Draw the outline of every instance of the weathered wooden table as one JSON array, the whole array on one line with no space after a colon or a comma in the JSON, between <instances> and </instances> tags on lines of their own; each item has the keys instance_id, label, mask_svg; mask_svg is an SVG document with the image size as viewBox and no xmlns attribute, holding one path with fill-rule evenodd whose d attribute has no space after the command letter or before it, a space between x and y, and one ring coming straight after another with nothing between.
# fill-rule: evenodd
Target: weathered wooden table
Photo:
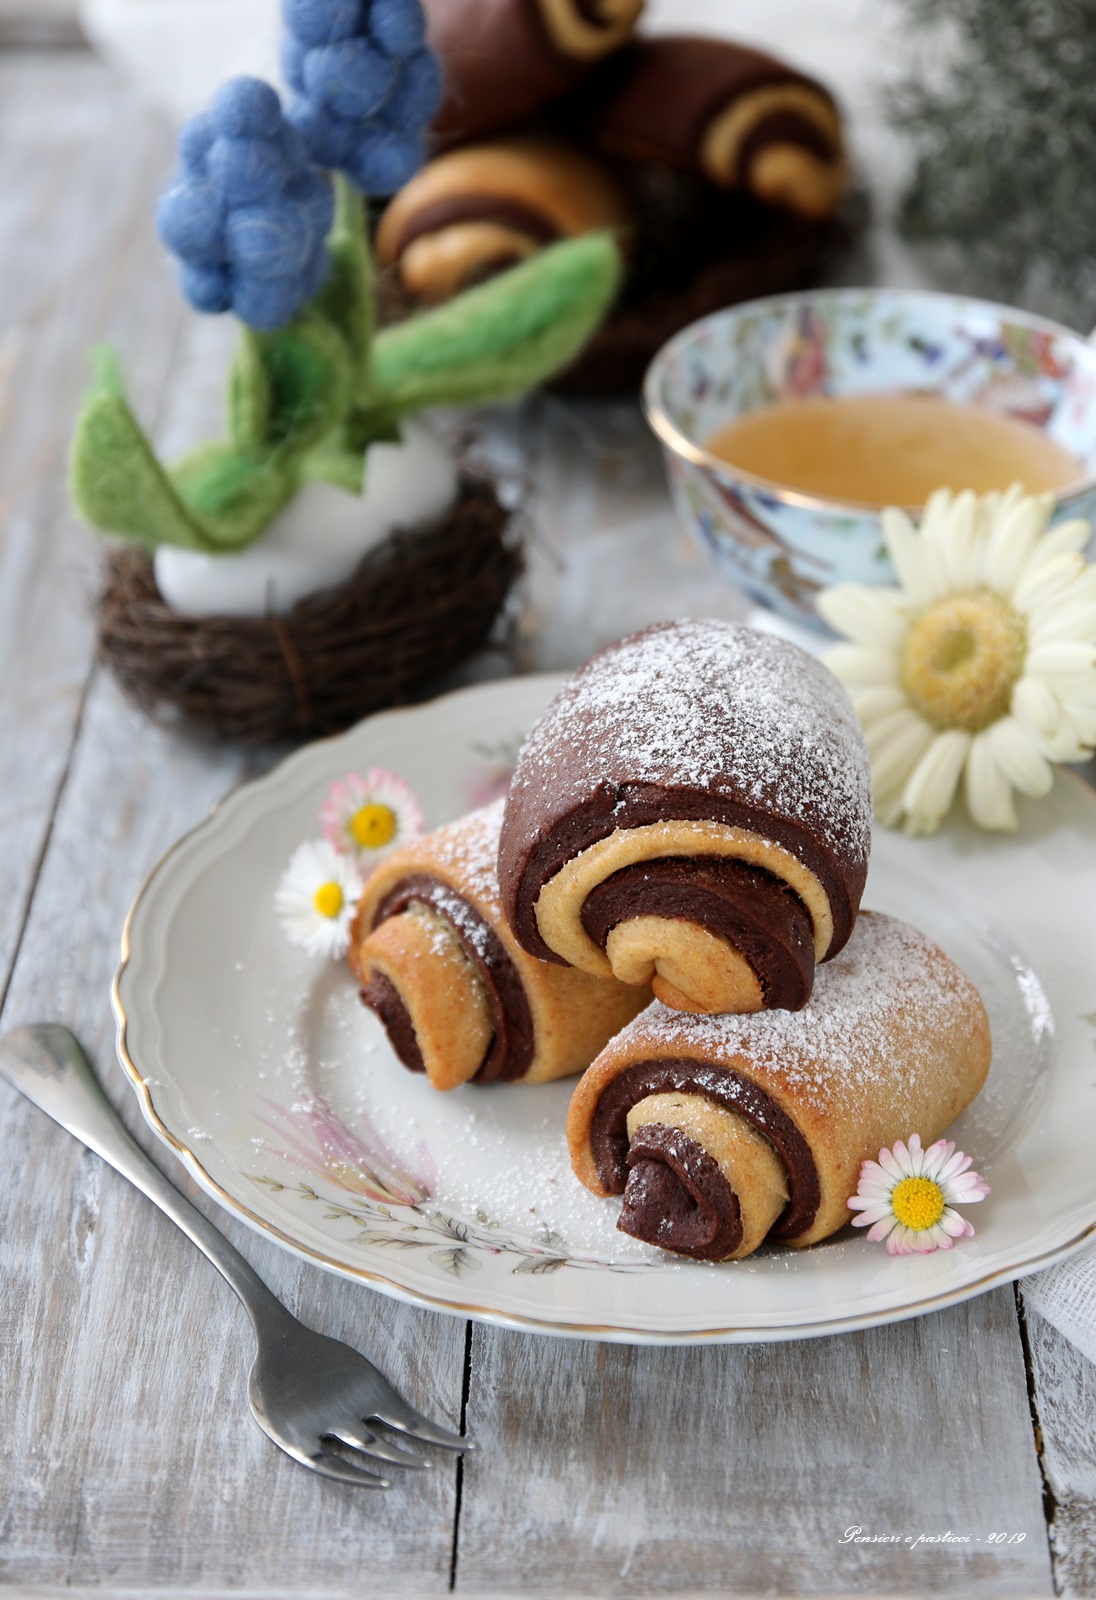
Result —
<instances>
[{"instance_id":1,"label":"weathered wooden table","mask_svg":"<svg viewBox=\"0 0 1096 1600\"><path fill-rule=\"evenodd\" d=\"M882 1330L787 1345L674 1349L619 1347L522 1335L415 1310L307 1266L223 1216L217 1219L269 1282L309 1323L364 1346L424 1412L468 1427L480 1451L373 1496L311 1477L273 1449L248 1417L243 1392L251 1335L232 1296L187 1243L122 1180L1 1084L0 1224L2 1357L0 1583L26 1594L357 1596L361 1594L944 1593L994 1596L1096 1593L1096 1371L1004 1288L955 1308ZM141 414L155 419L168 448L207 414L222 379L223 329L183 313L151 224L152 199L172 163L170 133L87 54L0 55L0 1025L61 1018L82 1036L128 1126L170 1168L114 1064L108 990L125 909L157 856L255 764L160 731L127 707L92 659L95 549L66 506L65 455L90 343L107 336L120 347ZM487 430L531 475L533 550L526 604L511 658L486 662L483 671L573 665L599 643L659 614L739 610L674 532L654 451L629 407L576 408L548 399ZM949 1534L953 1540L911 1547L853 1540L852 1528L869 1535Z\"/></svg>"}]
</instances>

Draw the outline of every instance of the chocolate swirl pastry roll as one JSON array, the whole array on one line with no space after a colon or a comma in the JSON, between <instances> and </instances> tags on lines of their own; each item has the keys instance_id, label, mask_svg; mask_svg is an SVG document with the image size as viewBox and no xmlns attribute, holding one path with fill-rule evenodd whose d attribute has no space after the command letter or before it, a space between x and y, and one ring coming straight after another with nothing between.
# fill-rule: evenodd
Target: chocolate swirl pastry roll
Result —
<instances>
[{"instance_id":1,"label":"chocolate swirl pastry roll","mask_svg":"<svg viewBox=\"0 0 1096 1600\"><path fill-rule=\"evenodd\" d=\"M763 201L814 218L831 215L845 189L846 175L841 120L832 95L820 84L767 54L722 40L676 36L636 40L606 67L604 82L590 88L584 122L590 139L601 150L630 160L701 172L721 187L745 189Z\"/></svg>"},{"instance_id":2,"label":"chocolate swirl pastry roll","mask_svg":"<svg viewBox=\"0 0 1096 1600\"><path fill-rule=\"evenodd\" d=\"M523 949L543 960L568 963L595 976L646 985L671 1008L712 1013L802 1007L810 996L816 964L835 955L849 939L863 890L870 846L871 798L867 752L852 706L836 677L803 649L775 636L725 621L697 620L657 624L596 655L562 690L528 736L509 789L499 846L499 882L505 915Z\"/></svg>"},{"instance_id":3,"label":"chocolate swirl pastry roll","mask_svg":"<svg viewBox=\"0 0 1096 1600\"><path fill-rule=\"evenodd\" d=\"M957 966L923 934L892 917L863 913L842 955L821 971L806 1009L749 1016L697 1017L674 1012L656 1002L607 1045L576 1087L567 1122L573 1168L581 1183L601 1196L623 1194L620 1230L679 1254L708 1261L748 1256L765 1239L802 1247L826 1238L846 1224L862 1161L915 1132L929 1145L975 1097L985 1081L991 1054L989 1023L978 993Z\"/></svg>"},{"instance_id":4,"label":"chocolate swirl pastry roll","mask_svg":"<svg viewBox=\"0 0 1096 1600\"><path fill-rule=\"evenodd\" d=\"M410 1071L425 1072L433 1087L446 1090L465 1082L541 1082L582 1071L611 1036L640 1010L650 996L625 986L539 963L518 947L502 916L495 870L502 801L395 850L368 879L353 926L348 960L360 983L362 1000L383 1022L396 1055Z\"/></svg>"},{"instance_id":5,"label":"chocolate swirl pastry roll","mask_svg":"<svg viewBox=\"0 0 1096 1600\"><path fill-rule=\"evenodd\" d=\"M630 217L625 197L604 167L560 140L527 138L483 143L448 152L425 165L391 201L377 230L376 251L381 266L397 266L402 286L413 295L430 300L442 300L530 256L548 244L596 229L619 229Z\"/></svg>"},{"instance_id":6,"label":"chocolate swirl pastry roll","mask_svg":"<svg viewBox=\"0 0 1096 1600\"><path fill-rule=\"evenodd\" d=\"M619 48L629 37L642 8L643 0L424 0L429 42L441 59L445 82L444 100L432 124L434 139L443 146L481 137L527 119L576 85L595 62Z\"/></svg>"}]
</instances>

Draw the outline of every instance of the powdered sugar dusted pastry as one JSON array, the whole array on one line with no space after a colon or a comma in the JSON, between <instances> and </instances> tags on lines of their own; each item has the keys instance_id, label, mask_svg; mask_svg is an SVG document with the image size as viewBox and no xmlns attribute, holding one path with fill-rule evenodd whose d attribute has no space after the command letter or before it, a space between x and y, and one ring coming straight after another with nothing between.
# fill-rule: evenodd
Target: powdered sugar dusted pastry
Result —
<instances>
[{"instance_id":1,"label":"powdered sugar dusted pastry","mask_svg":"<svg viewBox=\"0 0 1096 1600\"><path fill-rule=\"evenodd\" d=\"M927 1146L980 1092L992 1054L988 1020L977 991L955 964L923 934L894 918L864 912L843 952L819 972L813 996L803 1011L705 1018L671 1011L655 1002L609 1043L575 1088L568 1120L568 1137L575 1175L599 1195L623 1194L620 1230L681 1254L714 1261L747 1256L766 1238L802 1247L826 1238L850 1220L847 1199L855 1192L862 1161L916 1131Z\"/></svg>"},{"instance_id":2,"label":"powdered sugar dusted pastry","mask_svg":"<svg viewBox=\"0 0 1096 1600\"><path fill-rule=\"evenodd\" d=\"M575 675L537 723L522 750L507 799L499 850L499 881L505 915L523 949L536 956L630 983L652 982L656 996L671 1007L709 1013L802 1007L810 995L816 963L836 955L850 936L866 877L871 821L870 774L864 742L849 700L835 676L805 651L783 639L732 623L704 620L659 624L604 650Z\"/></svg>"},{"instance_id":3,"label":"powdered sugar dusted pastry","mask_svg":"<svg viewBox=\"0 0 1096 1600\"><path fill-rule=\"evenodd\" d=\"M450 1089L464 1082L541 1082L582 1071L611 1036L636 1014L650 996L642 991L539 962L518 946L502 916L495 870L502 801L394 850L367 881L352 931L349 962L362 987L362 999L381 1018L396 1053L409 1070L424 1071L435 1088Z\"/></svg>"}]
</instances>

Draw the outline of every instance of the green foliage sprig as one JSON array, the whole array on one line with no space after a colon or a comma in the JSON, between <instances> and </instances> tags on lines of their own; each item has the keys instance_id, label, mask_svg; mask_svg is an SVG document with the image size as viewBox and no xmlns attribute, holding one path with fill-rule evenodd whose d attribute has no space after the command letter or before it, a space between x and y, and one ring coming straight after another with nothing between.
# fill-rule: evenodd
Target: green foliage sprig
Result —
<instances>
[{"instance_id":1,"label":"green foliage sprig","mask_svg":"<svg viewBox=\"0 0 1096 1600\"><path fill-rule=\"evenodd\" d=\"M228 384L227 439L200 447L170 468L163 466L125 398L119 365L108 349L98 353L96 381L79 416L70 460L74 504L90 525L153 547L166 543L209 552L237 551L256 539L304 482L321 479L361 493L367 445L396 437L400 419L427 406L515 398L571 361L607 311L619 287L620 254L610 234L591 234L552 246L508 272L435 309L377 333L373 328L372 274L361 195L340 175L336 220L327 244L333 265L322 293L286 327L267 334L244 327Z\"/></svg>"},{"instance_id":2,"label":"green foliage sprig","mask_svg":"<svg viewBox=\"0 0 1096 1600\"><path fill-rule=\"evenodd\" d=\"M900 214L903 228L913 238L950 241L962 249L967 272L985 290L1021 300L1050 295L1064 314L1091 320L1096 304L1096 0L903 0L917 67L889 92L892 121L913 141L917 165Z\"/></svg>"}]
</instances>

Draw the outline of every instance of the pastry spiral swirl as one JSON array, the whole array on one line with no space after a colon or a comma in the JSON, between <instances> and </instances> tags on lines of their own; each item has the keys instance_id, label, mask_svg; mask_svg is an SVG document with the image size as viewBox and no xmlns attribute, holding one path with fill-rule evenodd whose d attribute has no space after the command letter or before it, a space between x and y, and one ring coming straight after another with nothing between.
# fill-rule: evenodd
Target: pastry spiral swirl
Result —
<instances>
[{"instance_id":1,"label":"pastry spiral swirl","mask_svg":"<svg viewBox=\"0 0 1096 1600\"><path fill-rule=\"evenodd\" d=\"M812 999L803 1011L708 1017L676 1013L655 1002L608 1044L577 1085L568 1116L568 1137L574 1171L584 1186L601 1195L623 1194L619 1229L676 1253L708 1261L748 1256L766 1238L802 1247L826 1238L849 1220L847 1200L855 1191L861 1162L916 1130L927 1146L979 1093L988 1071L991 1051L988 1018L975 988L955 964L924 935L894 918L863 912L842 955L820 971Z\"/></svg>"},{"instance_id":2,"label":"pastry spiral swirl","mask_svg":"<svg viewBox=\"0 0 1096 1600\"><path fill-rule=\"evenodd\" d=\"M519 948L501 916L495 868L502 801L394 850L368 879L354 921L348 960L361 986L362 1001L382 1020L395 1053L409 1070L425 1072L433 1087L445 1090L466 1082L541 1082L581 1071L617 1029L634 1016L648 997L641 991L538 962Z\"/></svg>"},{"instance_id":3,"label":"pastry spiral swirl","mask_svg":"<svg viewBox=\"0 0 1096 1600\"><path fill-rule=\"evenodd\" d=\"M835 677L809 654L785 640L731 623L692 621L656 625L600 653L565 686L525 741L509 791L499 847L499 881L505 914L521 947L538 957L630 983L652 982L656 996L673 1008L710 1013L800 1007L809 999L816 964L835 955L849 938L863 889L870 841L870 773L863 739L847 696Z\"/></svg>"},{"instance_id":4,"label":"pastry spiral swirl","mask_svg":"<svg viewBox=\"0 0 1096 1600\"><path fill-rule=\"evenodd\" d=\"M628 208L621 192L603 166L562 141L544 138L512 139L475 144L448 152L427 163L391 201L378 228L376 245L379 264L397 267L403 287L417 297L440 301L531 255L548 244L600 228L619 229L628 221Z\"/></svg>"},{"instance_id":5,"label":"pastry spiral swirl","mask_svg":"<svg viewBox=\"0 0 1096 1600\"><path fill-rule=\"evenodd\" d=\"M598 60L618 49L630 37L644 0L424 0L429 42L442 61L445 84L444 99L431 127L435 140L444 147L487 135L528 119L573 88Z\"/></svg>"},{"instance_id":6,"label":"pastry spiral swirl","mask_svg":"<svg viewBox=\"0 0 1096 1600\"><path fill-rule=\"evenodd\" d=\"M699 172L721 187L746 190L762 201L817 219L831 215L844 191L847 176L841 119L832 95L817 82L770 55L724 40L686 36L661 36L633 41L604 68L603 81L591 87L584 129L594 147L619 158Z\"/></svg>"}]
</instances>

